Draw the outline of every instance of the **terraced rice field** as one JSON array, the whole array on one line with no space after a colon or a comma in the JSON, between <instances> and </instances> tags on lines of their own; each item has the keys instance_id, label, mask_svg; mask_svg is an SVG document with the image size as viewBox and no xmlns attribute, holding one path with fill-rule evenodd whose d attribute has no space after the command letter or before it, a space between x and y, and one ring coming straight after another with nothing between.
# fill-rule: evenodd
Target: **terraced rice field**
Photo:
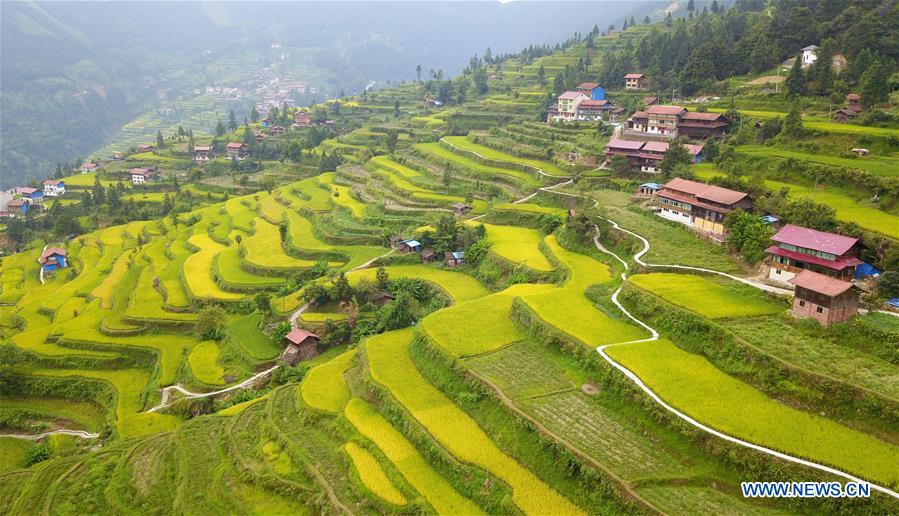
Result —
<instances>
[{"instance_id":1,"label":"terraced rice field","mask_svg":"<svg viewBox=\"0 0 899 516\"><path fill-rule=\"evenodd\" d=\"M476 153L486 158L501 161L523 165L537 169L549 175L563 177L570 174L556 165L549 162L516 156L488 147L474 143L465 137L457 136L448 136L443 139L451 144L463 150Z\"/></svg>"},{"instance_id":2,"label":"terraced rice field","mask_svg":"<svg viewBox=\"0 0 899 516\"><path fill-rule=\"evenodd\" d=\"M351 442L344 445L344 450L350 457L363 485L376 496L389 503L402 506L407 504L407 500L386 475L380 465L372 454L364 448Z\"/></svg>"},{"instance_id":3,"label":"terraced rice field","mask_svg":"<svg viewBox=\"0 0 899 516\"><path fill-rule=\"evenodd\" d=\"M867 479L887 484L898 481L899 473L894 466L899 460L899 448L825 418L791 408L767 397L759 391L717 369L704 358L683 351L667 340L608 347L605 352L612 358L634 372L657 394L676 408L722 432L784 452L841 468Z\"/></svg>"},{"instance_id":4,"label":"terraced rice field","mask_svg":"<svg viewBox=\"0 0 899 516\"><path fill-rule=\"evenodd\" d=\"M491 246L490 252L513 265L520 265L539 272L549 272L555 269L539 248L542 237L539 231L533 229L514 226L504 226L488 224L484 224L487 234L487 239Z\"/></svg>"},{"instance_id":5,"label":"terraced rice field","mask_svg":"<svg viewBox=\"0 0 899 516\"><path fill-rule=\"evenodd\" d=\"M568 514L578 514L583 513L577 507L557 493L514 460L500 451L474 421L422 377L418 372L407 351L412 335L410 330L399 330L368 339L365 345L373 378L387 388L394 395L443 447L460 460L485 469L509 484L513 491L512 500L525 514L545 514L556 511Z\"/></svg>"},{"instance_id":6,"label":"terraced rice field","mask_svg":"<svg viewBox=\"0 0 899 516\"><path fill-rule=\"evenodd\" d=\"M427 157L433 157L438 162L443 161L448 162L476 176L480 176L487 179L492 178L502 178L522 183L529 186L540 186L542 183L538 175L531 173L509 168L502 168L485 165L462 154L455 153L437 143L420 143L413 147Z\"/></svg>"},{"instance_id":7,"label":"terraced rice field","mask_svg":"<svg viewBox=\"0 0 899 516\"><path fill-rule=\"evenodd\" d=\"M711 319L736 318L783 313L787 306L748 286L734 282L723 283L692 274L664 273L631 275L629 281L640 288L650 292L671 303Z\"/></svg>"},{"instance_id":8,"label":"terraced rice field","mask_svg":"<svg viewBox=\"0 0 899 516\"><path fill-rule=\"evenodd\" d=\"M350 393L343 376L344 372L351 367L356 354L356 349L351 349L325 363L315 367L310 371L300 386L303 401L312 408L326 412L337 414L350 399Z\"/></svg>"},{"instance_id":9,"label":"terraced rice field","mask_svg":"<svg viewBox=\"0 0 899 516\"><path fill-rule=\"evenodd\" d=\"M876 356L858 351L827 339L813 337L805 335L781 321L757 318L728 324L728 329L758 348L772 355L804 369L867 389L893 399L899 399L899 384L896 380L899 375L899 366Z\"/></svg>"},{"instance_id":10,"label":"terraced rice field","mask_svg":"<svg viewBox=\"0 0 899 516\"><path fill-rule=\"evenodd\" d=\"M453 300L458 303L482 297L490 292L474 278L466 274L422 265L396 265L384 267L390 278L419 278L434 284L440 288ZM363 278L373 281L376 279L376 269L367 268L350 273L348 277L352 285Z\"/></svg>"},{"instance_id":11,"label":"terraced rice field","mask_svg":"<svg viewBox=\"0 0 899 516\"><path fill-rule=\"evenodd\" d=\"M477 355L498 349L523 339L523 334L510 322L509 315L514 299L520 296L527 296L553 289L552 285L534 285L525 284L512 286L501 292L467 302L435 313L422 320L422 328L429 337L455 357L461 357Z\"/></svg>"},{"instance_id":12,"label":"terraced rice field","mask_svg":"<svg viewBox=\"0 0 899 516\"><path fill-rule=\"evenodd\" d=\"M784 188L789 188L790 196L795 197L813 198L816 202L828 205L834 209L838 220L857 223L862 228L894 238L899 238L899 215L887 212L865 205L846 193L835 187L825 187L819 186L817 190L808 187L771 180L765 180L765 186L772 191L778 191Z\"/></svg>"},{"instance_id":13,"label":"terraced rice field","mask_svg":"<svg viewBox=\"0 0 899 516\"><path fill-rule=\"evenodd\" d=\"M847 158L816 153L807 153L770 146L752 145L741 145L735 150L739 153L755 156L763 156L784 159L792 159L832 166L866 171L876 175L887 177L894 177L899 175L899 159L885 156L873 156L862 158Z\"/></svg>"},{"instance_id":14,"label":"terraced rice field","mask_svg":"<svg viewBox=\"0 0 899 516\"><path fill-rule=\"evenodd\" d=\"M442 514L477 515L484 513L475 504L463 497L438 473L433 469L410 442L387 422L373 407L360 399L354 398L348 402L344 412L345 416L361 434L372 441L387 457L403 476L421 495L436 512Z\"/></svg>"}]
</instances>

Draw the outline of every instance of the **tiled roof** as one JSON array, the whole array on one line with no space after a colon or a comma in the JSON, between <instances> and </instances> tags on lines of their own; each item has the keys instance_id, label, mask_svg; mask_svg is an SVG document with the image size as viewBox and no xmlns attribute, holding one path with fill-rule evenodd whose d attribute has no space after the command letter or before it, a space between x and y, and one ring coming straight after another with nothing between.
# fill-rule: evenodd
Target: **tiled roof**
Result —
<instances>
[{"instance_id":1,"label":"tiled roof","mask_svg":"<svg viewBox=\"0 0 899 516\"><path fill-rule=\"evenodd\" d=\"M852 283L836 279L829 276L805 269L789 281L798 287L804 288L831 297L835 297L843 293L853 287Z\"/></svg>"},{"instance_id":2,"label":"tiled roof","mask_svg":"<svg viewBox=\"0 0 899 516\"><path fill-rule=\"evenodd\" d=\"M317 335L311 332L305 330L299 329L294 329L284 336L286 339L291 342L298 345L304 341L308 338L313 337L311 338L320 339Z\"/></svg>"},{"instance_id":3,"label":"tiled roof","mask_svg":"<svg viewBox=\"0 0 899 516\"><path fill-rule=\"evenodd\" d=\"M772 238L773 241L829 253L840 256L849 251L858 241L858 239L837 234L817 230L789 224L787 224L776 234Z\"/></svg>"},{"instance_id":4,"label":"tiled roof","mask_svg":"<svg viewBox=\"0 0 899 516\"><path fill-rule=\"evenodd\" d=\"M745 198L748 194L713 185L688 180L681 178L674 178L665 185L666 189L682 192L695 196L699 198L709 200L720 204L731 205Z\"/></svg>"}]
</instances>

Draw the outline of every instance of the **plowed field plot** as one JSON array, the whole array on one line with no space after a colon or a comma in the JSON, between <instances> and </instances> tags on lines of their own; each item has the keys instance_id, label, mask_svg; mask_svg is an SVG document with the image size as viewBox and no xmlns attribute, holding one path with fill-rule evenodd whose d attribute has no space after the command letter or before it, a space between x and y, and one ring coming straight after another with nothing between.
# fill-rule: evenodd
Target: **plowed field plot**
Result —
<instances>
[{"instance_id":1,"label":"plowed field plot","mask_svg":"<svg viewBox=\"0 0 899 516\"><path fill-rule=\"evenodd\" d=\"M643 435L625 421L617 417L597 403L590 401L587 395L579 391L569 391L551 395L521 400L516 402L521 408L543 423L549 430L572 443L581 450L605 465L623 478L631 480L642 478L659 477L686 476L685 468L670 454L659 447L657 442Z\"/></svg>"},{"instance_id":2,"label":"plowed field plot","mask_svg":"<svg viewBox=\"0 0 899 516\"><path fill-rule=\"evenodd\" d=\"M651 486L637 489L638 494L661 511L671 514L703 514L726 515L750 515L789 514L779 511L747 503L741 499L711 488L691 486Z\"/></svg>"},{"instance_id":3,"label":"plowed field plot","mask_svg":"<svg viewBox=\"0 0 899 516\"><path fill-rule=\"evenodd\" d=\"M802 368L871 390L894 399L899 399L899 366L877 357L825 339L819 339L804 335L781 321L765 319L755 319L744 321L738 321L728 326L730 330L762 350Z\"/></svg>"},{"instance_id":4,"label":"plowed field plot","mask_svg":"<svg viewBox=\"0 0 899 516\"><path fill-rule=\"evenodd\" d=\"M565 371L557 365L548 361L536 344L528 342L521 342L509 346L493 353L470 358L464 361L467 366L499 387L508 397L513 398L546 394L576 387L574 383L565 376Z\"/></svg>"}]
</instances>

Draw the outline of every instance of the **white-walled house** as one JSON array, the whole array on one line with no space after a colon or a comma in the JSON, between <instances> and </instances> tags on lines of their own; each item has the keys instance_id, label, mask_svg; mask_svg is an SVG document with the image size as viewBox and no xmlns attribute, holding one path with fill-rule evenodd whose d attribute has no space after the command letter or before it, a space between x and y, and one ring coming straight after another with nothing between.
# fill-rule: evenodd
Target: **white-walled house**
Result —
<instances>
[{"instance_id":1,"label":"white-walled house","mask_svg":"<svg viewBox=\"0 0 899 516\"><path fill-rule=\"evenodd\" d=\"M43 187L44 195L50 197L57 197L62 196L66 193L65 184L62 180L45 180L43 183Z\"/></svg>"},{"instance_id":2,"label":"white-walled house","mask_svg":"<svg viewBox=\"0 0 899 516\"><path fill-rule=\"evenodd\" d=\"M567 91L558 96L558 111L557 118L563 120L576 120L578 115L577 110L580 103L589 99L588 96L578 91Z\"/></svg>"},{"instance_id":3,"label":"white-walled house","mask_svg":"<svg viewBox=\"0 0 899 516\"><path fill-rule=\"evenodd\" d=\"M816 62L817 58L817 51L819 47L815 45L810 45L802 49L802 56L801 54L802 64L801 62L802 67L806 67L810 66Z\"/></svg>"}]
</instances>

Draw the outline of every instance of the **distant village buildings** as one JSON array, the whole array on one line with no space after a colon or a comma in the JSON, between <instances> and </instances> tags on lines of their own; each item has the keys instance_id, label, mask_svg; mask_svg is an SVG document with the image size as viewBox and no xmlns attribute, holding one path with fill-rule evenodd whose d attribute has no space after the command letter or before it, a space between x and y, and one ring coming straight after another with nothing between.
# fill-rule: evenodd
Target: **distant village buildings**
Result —
<instances>
[{"instance_id":1,"label":"distant village buildings","mask_svg":"<svg viewBox=\"0 0 899 516\"><path fill-rule=\"evenodd\" d=\"M88 162L84 162L80 167L81 173L87 173L95 171L99 169L101 165L94 163Z\"/></svg>"},{"instance_id":2,"label":"distant village buildings","mask_svg":"<svg viewBox=\"0 0 899 516\"><path fill-rule=\"evenodd\" d=\"M817 61L817 51L820 47L814 45L810 45L801 49L801 66L804 68L809 67Z\"/></svg>"},{"instance_id":3,"label":"distant village buildings","mask_svg":"<svg viewBox=\"0 0 899 516\"><path fill-rule=\"evenodd\" d=\"M644 90L648 88L648 81L645 75L640 73L629 73L624 76L625 84L625 89L630 90Z\"/></svg>"},{"instance_id":4,"label":"distant village buildings","mask_svg":"<svg viewBox=\"0 0 899 516\"><path fill-rule=\"evenodd\" d=\"M587 99L596 101L605 100L605 90L599 83L591 82L584 82L577 86L576 90L589 98Z\"/></svg>"},{"instance_id":5,"label":"distant village buildings","mask_svg":"<svg viewBox=\"0 0 899 516\"><path fill-rule=\"evenodd\" d=\"M237 142L231 142L226 145L226 151L228 160L234 160L241 161L246 159L249 155L249 149L246 144L241 143Z\"/></svg>"},{"instance_id":6,"label":"distant village buildings","mask_svg":"<svg viewBox=\"0 0 899 516\"><path fill-rule=\"evenodd\" d=\"M207 162L210 160L212 152L212 146L204 146L194 145L194 161L201 162Z\"/></svg>"},{"instance_id":7,"label":"distant village buildings","mask_svg":"<svg viewBox=\"0 0 899 516\"><path fill-rule=\"evenodd\" d=\"M659 167L670 145L668 142L648 141L649 142L613 139L608 142L604 152L606 160L610 160L616 156L624 156L628 161L631 171L647 173L660 173ZM702 161L703 144L690 144L684 146L692 156L693 163L698 163Z\"/></svg>"},{"instance_id":8,"label":"distant village buildings","mask_svg":"<svg viewBox=\"0 0 899 516\"><path fill-rule=\"evenodd\" d=\"M43 192L44 196L51 197L56 197L63 196L66 192L65 185L64 181L60 180L45 180L43 183Z\"/></svg>"},{"instance_id":9,"label":"distant village buildings","mask_svg":"<svg viewBox=\"0 0 899 516\"><path fill-rule=\"evenodd\" d=\"M155 167L138 167L130 170L129 174L131 183L134 185L140 185L148 183L155 180L157 176L157 171Z\"/></svg>"}]
</instances>

